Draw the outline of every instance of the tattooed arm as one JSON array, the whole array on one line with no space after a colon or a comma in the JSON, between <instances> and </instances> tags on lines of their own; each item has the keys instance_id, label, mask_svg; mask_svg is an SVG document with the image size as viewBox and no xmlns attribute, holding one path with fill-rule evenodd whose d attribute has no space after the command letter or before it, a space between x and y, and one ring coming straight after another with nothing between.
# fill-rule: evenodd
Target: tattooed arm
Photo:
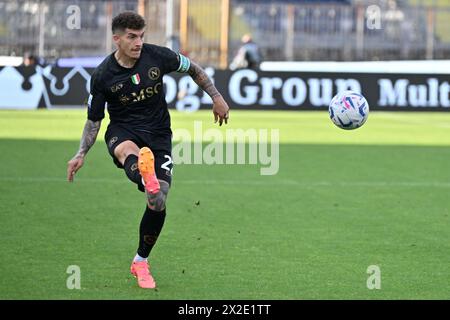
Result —
<instances>
[{"instance_id":1,"label":"tattooed arm","mask_svg":"<svg viewBox=\"0 0 450 320\"><path fill-rule=\"evenodd\" d=\"M67 178L69 182L72 182L75 174L83 165L85 156L91 147L92 147L96 140L98 133L100 129L101 121L97 121L87 120L85 125L80 143L79 149L75 156L68 162L67 173Z\"/></svg>"},{"instance_id":2,"label":"tattooed arm","mask_svg":"<svg viewBox=\"0 0 450 320\"><path fill-rule=\"evenodd\" d=\"M213 112L216 123L219 119L219 125L221 126L223 122L227 123L229 116L229 108L222 96L214 85L209 77L202 68L192 61L191 61L189 70L189 74L198 86L204 90L213 100Z\"/></svg>"}]
</instances>

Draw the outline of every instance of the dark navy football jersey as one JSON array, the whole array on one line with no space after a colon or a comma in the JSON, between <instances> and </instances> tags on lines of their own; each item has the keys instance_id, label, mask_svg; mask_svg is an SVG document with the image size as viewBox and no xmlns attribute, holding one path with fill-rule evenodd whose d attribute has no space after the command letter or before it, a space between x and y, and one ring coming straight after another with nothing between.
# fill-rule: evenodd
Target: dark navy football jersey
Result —
<instances>
[{"instance_id":1,"label":"dark navy football jersey","mask_svg":"<svg viewBox=\"0 0 450 320\"><path fill-rule=\"evenodd\" d=\"M111 124L120 124L132 129L144 130L154 133L170 131L170 116L168 111L162 79L165 74L175 71L182 72L187 72L190 65L189 59L167 48L144 43L140 57L132 68L126 68L119 65L112 52L95 70L91 78L90 88L90 95L88 101L88 120L98 121L104 118L105 102L109 113Z\"/></svg>"}]
</instances>

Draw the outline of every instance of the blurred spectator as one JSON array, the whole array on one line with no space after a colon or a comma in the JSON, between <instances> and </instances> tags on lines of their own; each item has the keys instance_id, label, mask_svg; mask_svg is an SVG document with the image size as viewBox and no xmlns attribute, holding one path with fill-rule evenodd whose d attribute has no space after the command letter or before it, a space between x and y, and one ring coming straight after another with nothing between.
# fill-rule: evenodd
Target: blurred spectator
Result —
<instances>
[{"instance_id":1,"label":"blurred spectator","mask_svg":"<svg viewBox=\"0 0 450 320\"><path fill-rule=\"evenodd\" d=\"M39 65L38 57L30 53L26 53L24 56L23 61L23 66L35 66Z\"/></svg>"},{"instance_id":2,"label":"blurred spectator","mask_svg":"<svg viewBox=\"0 0 450 320\"><path fill-rule=\"evenodd\" d=\"M233 60L230 65L230 69L233 70L244 68L255 69L259 69L260 64L262 61L262 56L258 45L255 42L254 43L250 34L244 34L241 40L242 44Z\"/></svg>"},{"instance_id":3,"label":"blurred spectator","mask_svg":"<svg viewBox=\"0 0 450 320\"><path fill-rule=\"evenodd\" d=\"M181 46L179 37L175 35L172 35L167 39L166 46L176 52L180 52L180 50Z\"/></svg>"}]
</instances>

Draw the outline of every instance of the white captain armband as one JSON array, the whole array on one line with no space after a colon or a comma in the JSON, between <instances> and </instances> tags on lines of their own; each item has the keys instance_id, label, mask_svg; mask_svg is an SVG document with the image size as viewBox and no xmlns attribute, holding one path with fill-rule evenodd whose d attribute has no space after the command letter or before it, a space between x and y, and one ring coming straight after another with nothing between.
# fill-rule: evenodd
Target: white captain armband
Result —
<instances>
[{"instance_id":1,"label":"white captain armband","mask_svg":"<svg viewBox=\"0 0 450 320\"><path fill-rule=\"evenodd\" d=\"M190 67L190 62L189 58L186 57L180 53L178 54L180 62L178 69L175 71L182 73L187 73Z\"/></svg>"}]
</instances>

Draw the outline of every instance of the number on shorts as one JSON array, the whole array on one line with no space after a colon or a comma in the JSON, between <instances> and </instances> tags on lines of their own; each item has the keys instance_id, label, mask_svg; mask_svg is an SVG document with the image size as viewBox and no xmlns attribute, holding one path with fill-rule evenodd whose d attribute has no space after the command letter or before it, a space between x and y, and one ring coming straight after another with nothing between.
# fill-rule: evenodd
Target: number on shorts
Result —
<instances>
[{"instance_id":1,"label":"number on shorts","mask_svg":"<svg viewBox=\"0 0 450 320\"><path fill-rule=\"evenodd\" d=\"M164 158L166 158L169 160L165 162L161 165L161 168L166 170L170 172L171 176L173 173L173 168L168 167L172 164L173 164L172 158L168 155L164 155Z\"/></svg>"}]
</instances>

